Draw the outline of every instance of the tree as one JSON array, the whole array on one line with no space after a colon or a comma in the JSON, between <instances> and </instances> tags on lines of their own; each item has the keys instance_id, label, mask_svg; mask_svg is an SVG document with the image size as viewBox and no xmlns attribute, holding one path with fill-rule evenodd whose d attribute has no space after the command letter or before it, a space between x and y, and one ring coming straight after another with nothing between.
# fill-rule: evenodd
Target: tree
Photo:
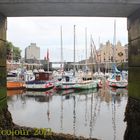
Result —
<instances>
[{"instance_id":1,"label":"tree","mask_svg":"<svg viewBox=\"0 0 140 140\"><path fill-rule=\"evenodd\" d=\"M13 44L10 42L6 42L7 55L7 59L10 60L12 59L12 52Z\"/></svg>"},{"instance_id":2,"label":"tree","mask_svg":"<svg viewBox=\"0 0 140 140\"><path fill-rule=\"evenodd\" d=\"M7 59L9 60L14 59L12 60L18 61L21 57L21 51L19 47L15 47L12 43L7 41L6 45L7 49Z\"/></svg>"},{"instance_id":3,"label":"tree","mask_svg":"<svg viewBox=\"0 0 140 140\"><path fill-rule=\"evenodd\" d=\"M19 61L20 58L21 60L21 51L18 47L14 47L13 50L13 60L18 61Z\"/></svg>"}]
</instances>

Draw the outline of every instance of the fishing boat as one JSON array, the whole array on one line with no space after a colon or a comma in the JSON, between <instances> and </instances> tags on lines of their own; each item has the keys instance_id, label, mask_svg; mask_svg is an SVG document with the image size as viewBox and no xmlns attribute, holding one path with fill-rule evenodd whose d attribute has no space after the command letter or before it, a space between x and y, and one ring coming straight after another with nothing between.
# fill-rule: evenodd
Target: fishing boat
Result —
<instances>
[{"instance_id":1,"label":"fishing boat","mask_svg":"<svg viewBox=\"0 0 140 140\"><path fill-rule=\"evenodd\" d=\"M44 72L46 71L42 72L44 71L41 72L39 71L34 73L35 77L35 80L29 81L26 82L25 86L27 90L36 90L43 91L51 89L54 87L54 81L53 83L52 73L50 72Z\"/></svg>"}]
</instances>

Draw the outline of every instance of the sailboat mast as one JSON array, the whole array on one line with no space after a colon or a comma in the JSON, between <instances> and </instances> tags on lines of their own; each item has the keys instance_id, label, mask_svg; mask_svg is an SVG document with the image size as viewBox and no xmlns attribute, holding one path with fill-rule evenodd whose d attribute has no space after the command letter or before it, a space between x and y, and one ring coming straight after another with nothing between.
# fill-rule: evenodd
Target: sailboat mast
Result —
<instances>
[{"instance_id":1,"label":"sailboat mast","mask_svg":"<svg viewBox=\"0 0 140 140\"><path fill-rule=\"evenodd\" d=\"M91 53L91 64L92 62L91 67L91 74L93 80L93 51L92 40L92 36L91 34L90 41Z\"/></svg>"},{"instance_id":2,"label":"sailboat mast","mask_svg":"<svg viewBox=\"0 0 140 140\"><path fill-rule=\"evenodd\" d=\"M60 30L61 40L61 70L63 70L63 45L62 32L62 25Z\"/></svg>"},{"instance_id":3,"label":"sailboat mast","mask_svg":"<svg viewBox=\"0 0 140 140\"><path fill-rule=\"evenodd\" d=\"M100 72L100 60L98 52L95 53L97 53L97 57L98 69L99 71L97 72ZM98 39L98 45L100 50L100 35Z\"/></svg>"},{"instance_id":4,"label":"sailboat mast","mask_svg":"<svg viewBox=\"0 0 140 140\"><path fill-rule=\"evenodd\" d=\"M116 60L116 20L114 20L114 31L113 44L113 61L115 64Z\"/></svg>"},{"instance_id":5,"label":"sailboat mast","mask_svg":"<svg viewBox=\"0 0 140 140\"><path fill-rule=\"evenodd\" d=\"M75 63L75 24L74 26L74 71L73 75L75 76L75 70L76 72Z\"/></svg>"},{"instance_id":6,"label":"sailboat mast","mask_svg":"<svg viewBox=\"0 0 140 140\"><path fill-rule=\"evenodd\" d=\"M85 28L85 52L86 64L86 68L87 66L87 28Z\"/></svg>"}]
</instances>

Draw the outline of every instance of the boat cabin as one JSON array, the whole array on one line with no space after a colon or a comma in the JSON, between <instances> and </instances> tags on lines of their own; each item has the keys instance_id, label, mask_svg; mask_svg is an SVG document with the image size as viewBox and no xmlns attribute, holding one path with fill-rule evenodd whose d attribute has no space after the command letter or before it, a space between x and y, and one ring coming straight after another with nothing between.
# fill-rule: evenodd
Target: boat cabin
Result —
<instances>
[{"instance_id":1,"label":"boat cabin","mask_svg":"<svg viewBox=\"0 0 140 140\"><path fill-rule=\"evenodd\" d=\"M35 75L35 79L36 81L45 80L45 81L52 80L53 79L52 74L52 72L38 72L34 73Z\"/></svg>"}]
</instances>

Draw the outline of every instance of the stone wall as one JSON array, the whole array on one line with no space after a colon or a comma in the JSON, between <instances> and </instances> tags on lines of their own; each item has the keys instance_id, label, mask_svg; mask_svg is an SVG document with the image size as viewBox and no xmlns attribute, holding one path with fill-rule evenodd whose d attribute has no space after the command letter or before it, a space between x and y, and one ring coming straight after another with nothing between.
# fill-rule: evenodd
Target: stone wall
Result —
<instances>
[{"instance_id":1,"label":"stone wall","mask_svg":"<svg viewBox=\"0 0 140 140\"><path fill-rule=\"evenodd\" d=\"M140 14L140 9L138 10L128 17L128 39L129 43L128 44L129 62L128 66L129 64L129 78L128 76L129 84L128 88L129 90L129 96L139 99L140 99L140 16L139 12Z\"/></svg>"},{"instance_id":2,"label":"stone wall","mask_svg":"<svg viewBox=\"0 0 140 140\"><path fill-rule=\"evenodd\" d=\"M130 97L129 96L128 101L125 113L125 117L124 121L127 121L127 126L124 136L124 140L140 140L140 101L136 99Z\"/></svg>"},{"instance_id":3,"label":"stone wall","mask_svg":"<svg viewBox=\"0 0 140 140\"><path fill-rule=\"evenodd\" d=\"M128 88L128 92L129 96L128 101L126 108L125 115L125 120L127 123L127 127L124 136L124 140L140 140L140 9L138 9L138 10L128 17L128 33L129 41L128 45L129 55L129 75L128 79L129 81Z\"/></svg>"}]
</instances>

